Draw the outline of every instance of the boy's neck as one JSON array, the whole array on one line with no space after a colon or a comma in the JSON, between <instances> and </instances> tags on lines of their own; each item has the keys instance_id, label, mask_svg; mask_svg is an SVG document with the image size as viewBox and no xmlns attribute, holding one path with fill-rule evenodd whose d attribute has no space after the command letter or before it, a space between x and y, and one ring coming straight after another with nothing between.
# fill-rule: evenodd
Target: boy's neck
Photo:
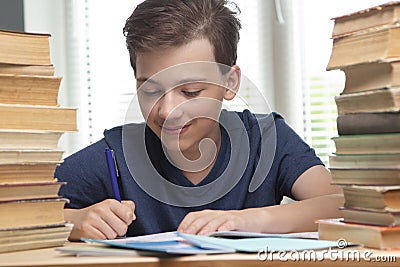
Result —
<instances>
[{"instance_id":1,"label":"boy's neck","mask_svg":"<svg viewBox=\"0 0 400 267\"><path fill-rule=\"evenodd\" d=\"M199 156L193 160L192 158L187 158L186 155L179 154L176 158L173 153L168 153L168 156L175 166L180 169L183 175L194 184L198 184L206 177L213 167L216 161L220 147L220 142L216 148L216 153L214 148L212 151L204 151L203 154L204 156L199 161L200 153L198 153ZM185 168L180 168L180 166L187 166L187 161L194 162L192 166Z\"/></svg>"},{"instance_id":2,"label":"boy's neck","mask_svg":"<svg viewBox=\"0 0 400 267\"><path fill-rule=\"evenodd\" d=\"M199 184L207 176L211 170L215 163L215 159L214 162L211 164L205 169L201 171L197 172L190 172L182 171L183 175L192 183L195 185Z\"/></svg>"}]
</instances>

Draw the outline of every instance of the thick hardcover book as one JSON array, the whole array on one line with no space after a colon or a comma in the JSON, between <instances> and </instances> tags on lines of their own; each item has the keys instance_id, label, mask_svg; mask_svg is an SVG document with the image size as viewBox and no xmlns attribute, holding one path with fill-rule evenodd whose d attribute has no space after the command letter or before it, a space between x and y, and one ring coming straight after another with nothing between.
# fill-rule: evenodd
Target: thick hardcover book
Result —
<instances>
[{"instance_id":1,"label":"thick hardcover book","mask_svg":"<svg viewBox=\"0 0 400 267\"><path fill-rule=\"evenodd\" d=\"M355 33L360 32L372 31L383 28L394 27L400 24L400 4L399 0L394 2L391 2L352 13L338 17L333 18L334 22L335 22L332 37L336 38Z\"/></svg>"},{"instance_id":2,"label":"thick hardcover book","mask_svg":"<svg viewBox=\"0 0 400 267\"><path fill-rule=\"evenodd\" d=\"M332 140L334 141L336 149L336 154L375 154L396 153L400 153L400 131L399 133L377 134L350 135L342 135L337 137L333 137Z\"/></svg>"},{"instance_id":3,"label":"thick hardcover book","mask_svg":"<svg viewBox=\"0 0 400 267\"><path fill-rule=\"evenodd\" d=\"M344 222L357 223L374 225L387 226L400 226L400 210L394 211L377 211L361 209L351 208L347 208L343 207L340 209L344 219Z\"/></svg>"},{"instance_id":4,"label":"thick hardcover book","mask_svg":"<svg viewBox=\"0 0 400 267\"><path fill-rule=\"evenodd\" d=\"M50 58L49 34L41 34L21 32L9 31L0 30L0 63L16 64L27 65L51 65Z\"/></svg>"},{"instance_id":5,"label":"thick hardcover book","mask_svg":"<svg viewBox=\"0 0 400 267\"><path fill-rule=\"evenodd\" d=\"M71 230L72 230L73 225L68 223L61 224L43 226L18 228L3 230L0 229L0 252L7 252L23 250L44 248L51 247L57 247L62 246L66 243Z\"/></svg>"},{"instance_id":6,"label":"thick hardcover book","mask_svg":"<svg viewBox=\"0 0 400 267\"><path fill-rule=\"evenodd\" d=\"M56 106L58 102L58 95L61 77L47 76L36 76L4 74L0 74L0 103L7 104L18 104L35 105Z\"/></svg>"},{"instance_id":7,"label":"thick hardcover book","mask_svg":"<svg viewBox=\"0 0 400 267\"><path fill-rule=\"evenodd\" d=\"M393 61L400 60L400 48L397 41L400 37L400 27L396 28L390 28L358 35L351 35L341 38L334 39L331 56L326 70L339 69L358 64L365 63Z\"/></svg>"},{"instance_id":8,"label":"thick hardcover book","mask_svg":"<svg viewBox=\"0 0 400 267\"><path fill-rule=\"evenodd\" d=\"M335 154L329 155L329 167L336 169L372 169L400 169L400 153L392 154Z\"/></svg>"},{"instance_id":9,"label":"thick hardcover book","mask_svg":"<svg viewBox=\"0 0 400 267\"><path fill-rule=\"evenodd\" d=\"M387 88L361 92L349 94L344 94L335 97L335 101L337 106L338 114L362 113L385 112L400 112L400 86L395 88Z\"/></svg>"},{"instance_id":10,"label":"thick hardcover book","mask_svg":"<svg viewBox=\"0 0 400 267\"><path fill-rule=\"evenodd\" d=\"M400 185L386 186L362 186L351 185L347 186L342 186L343 191L345 200L344 208L352 208L368 210L381 211L381 212L388 211L394 211L396 212L400 210Z\"/></svg>"},{"instance_id":11,"label":"thick hardcover book","mask_svg":"<svg viewBox=\"0 0 400 267\"><path fill-rule=\"evenodd\" d=\"M319 238L325 240L341 240L345 239L346 241L364 245L363 246L380 249L400 249L400 226L389 227L387 226L374 226L365 224L347 223L340 219L325 219L317 221L318 225Z\"/></svg>"},{"instance_id":12,"label":"thick hardcover book","mask_svg":"<svg viewBox=\"0 0 400 267\"><path fill-rule=\"evenodd\" d=\"M36 163L62 163L62 156L64 151L60 150L41 150L37 149L33 150L1 149L0 152L0 165L5 164L13 164Z\"/></svg>"},{"instance_id":13,"label":"thick hardcover book","mask_svg":"<svg viewBox=\"0 0 400 267\"><path fill-rule=\"evenodd\" d=\"M381 62L362 64L357 65L341 69L346 75L345 85L344 89L342 93L345 94L383 88L400 87L400 61L396 61L394 62Z\"/></svg>"},{"instance_id":14,"label":"thick hardcover book","mask_svg":"<svg viewBox=\"0 0 400 267\"><path fill-rule=\"evenodd\" d=\"M0 129L0 149L57 149L59 140L63 132L42 131L28 130L4 130Z\"/></svg>"},{"instance_id":15,"label":"thick hardcover book","mask_svg":"<svg viewBox=\"0 0 400 267\"><path fill-rule=\"evenodd\" d=\"M396 169L374 169L370 168L366 169L359 169L355 168L351 169L339 169L329 168L332 176L332 181L334 184L345 185L400 185L400 168Z\"/></svg>"},{"instance_id":16,"label":"thick hardcover book","mask_svg":"<svg viewBox=\"0 0 400 267\"><path fill-rule=\"evenodd\" d=\"M28 75L33 76L31 75L44 76L54 76L55 72L55 67L52 65L40 66L42 65L26 65L10 64L0 63L0 74L4 74L23 75Z\"/></svg>"},{"instance_id":17,"label":"thick hardcover book","mask_svg":"<svg viewBox=\"0 0 400 267\"><path fill-rule=\"evenodd\" d=\"M337 127L339 135L367 134L392 133L400 133L400 112L385 112L383 113L361 113L351 114L339 115L337 119Z\"/></svg>"},{"instance_id":18,"label":"thick hardcover book","mask_svg":"<svg viewBox=\"0 0 400 267\"><path fill-rule=\"evenodd\" d=\"M58 197L58 193L60 188L66 182L51 182L49 183L31 183L9 184L0 184L0 201L13 200L17 199L22 200L37 199L50 198L54 198Z\"/></svg>"},{"instance_id":19,"label":"thick hardcover book","mask_svg":"<svg viewBox=\"0 0 400 267\"><path fill-rule=\"evenodd\" d=\"M69 200L61 198L52 198L47 199L27 200L14 200L0 201L0 227L2 230L20 227L43 226L43 225L60 224L65 222L63 212L65 203Z\"/></svg>"},{"instance_id":20,"label":"thick hardcover book","mask_svg":"<svg viewBox=\"0 0 400 267\"><path fill-rule=\"evenodd\" d=\"M0 164L0 183L4 184L25 183L35 183L50 182L54 182L54 173L58 163L33 163L19 164L14 163L10 164Z\"/></svg>"},{"instance_id":21,"label":"thick hardcover book","mask_svg":"<svg viewBox=\"0 0 400 267\"><path fill-rule=\"evenodd\" d=\"M14 129L12 130L21 129L30 130L34 129L38 130L57 131L77 131L76 118L76 109L70 108L62 108L54 106L17 105L0 104L0 112L1 116L0 125L0 129Z\"/></svg>"}]
</instances>

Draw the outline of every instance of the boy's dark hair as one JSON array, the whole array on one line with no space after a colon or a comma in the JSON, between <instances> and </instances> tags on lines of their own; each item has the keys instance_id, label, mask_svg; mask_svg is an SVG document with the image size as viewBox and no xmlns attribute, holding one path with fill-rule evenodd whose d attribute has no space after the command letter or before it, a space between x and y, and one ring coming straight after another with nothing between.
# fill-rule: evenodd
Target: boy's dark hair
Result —
<instances>
[{"instance_id":1,"label":"boy's dark hair","mask_svg":"<svg viewBox=\"0 0 400 267\"><path fill-rule=\"evenodd\" d=\"M239 39L239 32L241 25L237 16L240 12L239 8L233 3L226 0L147 0L137 6L127 21L123 30L130 55L130 60L132 68L136 73L136 57L137 53L183 45L197 39L205 38L209 40L214 49L215 62L231 66L236 63L237 55L237 46Z\"/></svg>"}]
</instances>

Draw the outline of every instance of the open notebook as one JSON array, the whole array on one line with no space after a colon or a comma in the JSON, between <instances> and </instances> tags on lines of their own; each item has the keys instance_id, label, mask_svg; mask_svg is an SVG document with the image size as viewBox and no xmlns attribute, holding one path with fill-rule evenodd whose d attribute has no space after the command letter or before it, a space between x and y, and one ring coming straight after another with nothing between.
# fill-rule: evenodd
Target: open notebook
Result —
<instances>
[{"instance_id":1,"label":"open notebook","mask_svg":"<svg viewBox=\"0 0 400 267\"><path fill-rule=\"evenodd\" d=\"M332 248L337 247L337 242L333 241L318 240L309 238L310 234L306 234L304 238L298 237L299 234L287 235L263 234L258 237L248 237L236 239L194 235L175 232L169 232L157 234L119 239L105 240L81 239L88 243L103 244L113 248L122 249L130 249L142 252L149 252L173 255L211 254L240 252L255 253L266 249L269 251L314 250Z\"/></svg>"}]
</instances>

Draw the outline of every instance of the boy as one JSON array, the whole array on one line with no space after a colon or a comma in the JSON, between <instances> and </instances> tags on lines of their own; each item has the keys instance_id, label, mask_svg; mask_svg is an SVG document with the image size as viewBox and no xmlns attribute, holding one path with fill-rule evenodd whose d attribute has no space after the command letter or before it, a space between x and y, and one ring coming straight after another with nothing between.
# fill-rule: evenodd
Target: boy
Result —
<instances>
[{"instance_id":1,"label":"boy","mask_svg":"<svg viewBox=\"0 0 400 267\"><path fill-rule=\"evenodd\" d=\"M344 203L340 188L330 185L330 175L312 149L302 141L277 113L258 117L248 111L238 112L221 111L221 101L234 99L240 83L240 69L236 64L236 54L240 25L235 12L227 7L228 3L223 0L147 0L138 6L127 21L124 29L131 62L137 82L137 92L140 108L147 124L131 124L105 131L103 139L67 158L56 171L55 177L69 183L61 189L60 194L72 200L65 209L65 218L75 224L69 239L74 240L84 237L99 239L109 239L126 234L130 236L176 230L196 234L207 234L213 231L231 230L278 233L315 230L315 218L339 217L338 208ZM105 148L111 148L115 151L120 177L120 189L124 200L120 203L115 201L104 153ZM284 194L299 201L285 205L279 205Z\"/></svg>"}]
</instances>

